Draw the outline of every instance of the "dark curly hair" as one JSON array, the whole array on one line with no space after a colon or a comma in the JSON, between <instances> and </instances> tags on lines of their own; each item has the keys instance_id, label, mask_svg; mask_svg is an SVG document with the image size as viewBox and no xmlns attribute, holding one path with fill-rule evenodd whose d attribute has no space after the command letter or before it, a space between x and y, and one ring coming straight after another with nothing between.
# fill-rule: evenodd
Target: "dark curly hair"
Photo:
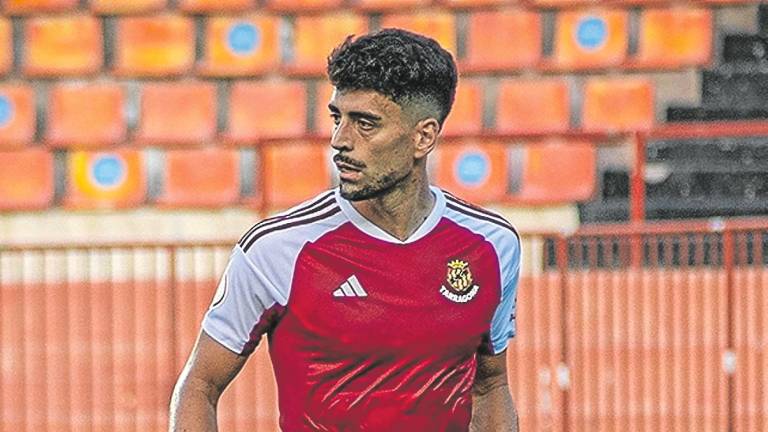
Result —
<instances>
[{"instance_id":1,"label":"dark curly hair","mask_svg":"<svg viewBox=\"0 0 768 432\"><path fill-rule=\"evenodd\" d=\"M438 44L435 40L401 29L383 29L383 30L356 38L350 36L340 45L334 49L328 59L327 72L332 85L339 91L356 90L374 90L388 97L402 107L406 104L424 104L432 109L441 126L449 113L454 100L457 81L457 70L452 55Z\"/></svg>"}]
</instances>

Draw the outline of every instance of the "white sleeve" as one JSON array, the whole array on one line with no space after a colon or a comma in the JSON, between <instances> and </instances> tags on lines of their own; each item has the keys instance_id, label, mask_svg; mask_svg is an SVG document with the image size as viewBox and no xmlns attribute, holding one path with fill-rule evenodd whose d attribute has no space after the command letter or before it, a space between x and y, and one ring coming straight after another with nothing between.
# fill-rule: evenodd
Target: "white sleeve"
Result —
<instances>
[{"instance_id":1,"label":"white sleeve","mask_svg":"<svg viewBox=\"0 0 768 432\"><path fill-rule=\"evenodd\" d=\"M501 299L492 319L490 340L494 354L499 354L507 348L509 339L516 335L516 303L520 269L520 242L517 236L508 236L509 239L499 251L500 255L501 275Z\"/></svg>"}]
</instances>

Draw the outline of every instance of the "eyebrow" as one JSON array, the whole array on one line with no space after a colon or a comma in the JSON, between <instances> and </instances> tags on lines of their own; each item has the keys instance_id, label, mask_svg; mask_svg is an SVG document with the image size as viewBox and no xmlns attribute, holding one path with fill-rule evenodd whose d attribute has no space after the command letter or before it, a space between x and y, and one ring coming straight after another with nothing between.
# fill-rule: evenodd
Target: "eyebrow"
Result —
<instances>
[{"instance_id":1,"label":"eyebrow","mask_svg":"<svg viewBox=\"0 0 768 432\"><path fill-rule=\"evenodd\" d=\"M363 111L351 111L347 114L354 119L358 119L360 118L375 121L381 121L382 117L372 113ZM337 114L341 113L339 109L333 104L328 104L328 108L332 113Z\"/></svg>"}]
</instances>

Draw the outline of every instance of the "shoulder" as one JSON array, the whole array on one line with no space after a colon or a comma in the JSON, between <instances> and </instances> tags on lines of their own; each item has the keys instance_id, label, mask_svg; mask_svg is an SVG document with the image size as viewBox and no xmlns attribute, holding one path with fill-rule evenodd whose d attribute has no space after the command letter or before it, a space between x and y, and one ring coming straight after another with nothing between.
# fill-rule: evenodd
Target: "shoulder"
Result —
<instances>
[{"instance_id":1,"label":"shoulder","mask_svg":"<svg viewBox=\"0 0 768 432\"><path fill-rule=\"evenodd\" d=\"M457 197L446 191L443 191L446 202L446 209L445 216L449 219L462 226L487 238L491 238L497 242L509 242L515 244L519 244L519 235L513 224L503 216L498 213L474 204Z\"/></svg>"}]
</instances>

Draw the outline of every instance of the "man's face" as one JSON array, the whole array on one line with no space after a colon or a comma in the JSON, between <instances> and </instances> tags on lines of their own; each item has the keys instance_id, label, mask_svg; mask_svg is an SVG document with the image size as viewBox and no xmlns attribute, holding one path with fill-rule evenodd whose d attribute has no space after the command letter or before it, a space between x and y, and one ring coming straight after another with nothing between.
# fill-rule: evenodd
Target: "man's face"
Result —
<instances>
[{"instance_id":1,"label":"man's face","mask_svg":"<svg viewBox=\"0 0 768 432\"><path fill-rule=\"evenodd\" d=\"M414 146L415 134L414 125L400 106L385 96L373 90L359 90L339 92L335 90L329 104L329 110L334 122L331 145L338 153L333 157L339 173L341 195L348 200L357 201L376 197L393 189L409 177L414 168Z\"/></svg>"}]
</instances>

